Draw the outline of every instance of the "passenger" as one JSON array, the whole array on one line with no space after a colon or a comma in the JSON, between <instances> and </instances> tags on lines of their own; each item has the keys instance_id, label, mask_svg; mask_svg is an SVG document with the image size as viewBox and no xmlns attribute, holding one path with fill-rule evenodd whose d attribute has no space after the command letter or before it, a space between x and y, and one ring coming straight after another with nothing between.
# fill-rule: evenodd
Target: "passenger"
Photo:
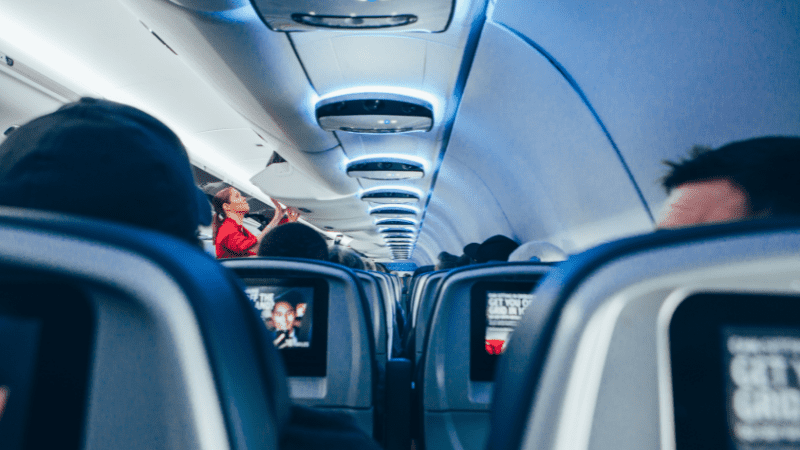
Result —
<instances>
[{"instance_id":1,"label":"passenger","mask_svg":"<svg viewBox=\"0 0 800 450\"><path fill-rule=\"evenodd\" d=\"M211 208L203 193L197 189L187 154L178 137L160 121L133 107L99 99L84 98L21 126L0 145L0 205L47 210L119 222L159 231L199 246L197 231L199 224L211 224ZM378 444L360 430L350 417L340 413L316 410L305 406L291 405L290 419L279 440L279 450L310 450L322 447L379 450ZM274 380L285 384L286 380Z\"/></svg>"},{"instance_id":2,"label":"passenger","mask_svg":"<svg viewBox=\"0 0 800 450\"><path fill-rule=\"evenodd\" d=\"M474 264L477 263L477 251L480 245L481 244L475 243L470 243L463 248L463 254L470 258L470 264Z\"/></svg>"},{"instance_id":3,"label":"passenger","mask_svg":"<svg viewBox=\"0 0 800 450\"><path fill-rule=\"evenodd\" d=\"M558 247L546 241L532 241L521 245L509 255L508 260L509 261L556 262L565 261L568 257L566 253Z\"/></svg>"},{"instance_id":4,"label":"passenger","mask_svg":"<svg viewBox=\"0 0 800 450\"><path fill-rule=\"evenodd\" d=\"M763 217L800 216L800 137L762 137L727 144L715 150L699 147L695 147L688 158L676 163L665 161L671 170L663 180L663 185L669 196L658 222L658 228L673 228L700 224L726 222Z\"/></svg>"},{"instance_id":5,"label":"passenger","mask_svg":"<svg viewBox=\"0 0 800 450\"><path fill-rule=\"evenodd\" d=\"M55 112L35 119L20 127L0 145L0 205L40 209L121 222L163 232L198 245L197 232L199 224L209 225L211 221L210 205L195 183L186 151L176 135L157 119L135 108L103 100L84 98L78 102L66 105Z\"/></svg>"},{"instance_id":6,"label":"passenger","mask_svg":"<svg viewBox=\"0 0 800 450\"><path fill-rule=\"evenodd\" d=\"M269 232L263 239L258 249L258 256L273 257L287 257L313 259L327 261L328 259L328 247L323 237L316 231L310 227L298 222L281 225Z\"/></svg>"},{"instance_id":7,"label":"passenger","mask_svg":"<svg viewBox=\"0 0 800 450\"><path fill-rule=\"evenodd\" d=\"M266 234L278 226L285 213L288 215L290 221L295 221L299 217L292 209L284 210L279 202L275 202L275 213L271 220L257 237L252 234L243 227L243 219L250 209L245 197L236 189L231 186L218 192L213 198L212 203L214 210L213 226L212 227L217 259L255 256L256 254L252 249L259 245Z\"/></svg>"},{"instance_id":8,"label":"passenger","mask_svg":"<svg viewBox=\"0 0 800 450\"><path fill-rule=\"evenodd\" d=\"M329 251L329 261L335 263L354 269L364 270L364 263L361 257L356 252L349 248L339 245L334 245Z\"/></svg>"},{"instance_id":9,"label":"passenger","mask_svg":"<svg viewBox=\"0 0 800 450\"><path fill-rule=\"evenodd\" d=\"M458 267L459 258L454 255L444 251L441 251L438 256L438 262L435 266L435 270L447 270L452 269Z\"/></svg>"},{"instance_id":10,"label":"passenger","mask_svg":"<svg viewBox=\"0 0 800 450\"><path fill-rule=\"evenodd\" d=\"M478 248L476 254L476 258L477 262L482 263L493 261L507 261L509 256L519 245L517 242L503 235L495 235L485 240Z\"/></svg>"},{"instance_id":11,"label":"passenger","mask_svg":"<svg viewBox=\"0 0 800 450\"><path fill-rule=\"evenodd\" d=\"M362 258L362 260L365 266L365 270L372 271L377 271L377 267L375 263L370 259L368 258Z\"/></svg>"}]
</instances>

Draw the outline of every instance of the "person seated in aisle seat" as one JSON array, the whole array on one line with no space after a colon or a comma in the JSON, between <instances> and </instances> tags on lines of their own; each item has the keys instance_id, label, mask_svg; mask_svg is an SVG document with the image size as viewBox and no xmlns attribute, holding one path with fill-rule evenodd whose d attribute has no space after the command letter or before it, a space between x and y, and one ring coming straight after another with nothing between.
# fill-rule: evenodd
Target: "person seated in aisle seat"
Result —
<instances>
[{"instance_id":1,"label":"person seated in aisle seat","mask_svg":"<svg viewBox=\"0 0 800 450\"><path fill-rule=\"evenodd\" d=\"M662 181L669 197L658 221L658 228L675 228L703 224L726 222L757 218L791 216L800 216L800 137L760 137L727 144L715 150L704 147L695 147L688 158L678 162L664 161L671 168Z\"/></svg>"},{"instance_id":2,"label":"person seated in aisle seat","mask_svg":"<svg viewBox=\"0 0 800 450\"><path fill-rule=\"evenodd\" d=\"M328 259L328 247L323 237L316 231L312 228L299 222L294 222L281 225L269 232L263 239L258 249L258 256L273 257L287 257L313 259L327 261Z\"/></svg>"},{"instance_id":3,"label":"person seated in aisle seat","mask_svg":"<svg viewBox=\"0 0 800 450\"><path fill-rule=\"evenodd\" d=\"M179 139L167 126L145 112L129 106L105 100L86 98L64 106L55 112L35 119L15 130L0 146L0 205L46 210L118 222L158 231L199 246L197 235L198 225L211 223L211 207L202 192L197 188L186 151ZM343 414L291 404L290 422L282 431L279 443L281 450L313 450L321 447L328 448L380 450L380 446L358 428L351 418Z\"/></svg>"}]
</instances>

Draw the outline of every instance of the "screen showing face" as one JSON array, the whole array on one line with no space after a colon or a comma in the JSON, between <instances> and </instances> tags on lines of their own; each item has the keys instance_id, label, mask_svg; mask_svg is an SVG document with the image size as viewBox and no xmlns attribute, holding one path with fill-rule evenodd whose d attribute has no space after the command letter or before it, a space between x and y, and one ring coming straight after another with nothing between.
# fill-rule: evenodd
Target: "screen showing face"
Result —
<instances>
[{"instance_id":1,"label":"screen showing face","mask_svg":"<svg viewBox=\"0 0 800 450\"><path fill-rule=\"evenodd\" d=\"M734 327L723 328L726 375L726 398L729 432L737 449L774 448L800 448L800 351L800 335L799 330Z\"/></svg>"},{"instance_id":2,"label":"screen showing face","mask_svg":"<svg viewBox=\"0 0 800 450\"><path fill-rule=\"evenodd\" d=\"M314 287L252 286L246 289L246 293L260 313L261 317L267 328L273 331L276 337L274 341L275 346L280 349L289 348L308 348L311 344L312 334Z\"/></svg>"},{"instance_id":3,"label":"screen showing face","mask_svg":"<svg viewBox=\"0 0 800 450\"><path fill-rule=\"evenodd\" d=\"M530 293L498 292L486 292L486 316L485 351L491 355L500 355L505 349L509 336L519 322L525 310L533 301L535 297Z\"/></svg>"}]
</instances>

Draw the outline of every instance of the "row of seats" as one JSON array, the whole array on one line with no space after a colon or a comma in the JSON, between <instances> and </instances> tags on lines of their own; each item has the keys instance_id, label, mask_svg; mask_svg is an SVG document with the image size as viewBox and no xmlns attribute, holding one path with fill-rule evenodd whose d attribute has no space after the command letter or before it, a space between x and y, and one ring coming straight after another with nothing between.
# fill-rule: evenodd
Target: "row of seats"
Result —
<instances>
[{"instance_id":1,"label":"row of seats","mask_svg":"<svg viewBox=\"0 0 800 450\"><path fill-rule=\"evenodd\" d=\"M657 233L604 245L555 266L533 263L503 263L473 266L427 276L411 290L409 310L414 340L412 359L394 358L392 344L401 289L397 279L320 262L284 259L230 260L221 265L200 251L174 239L129 227L23 210L0 210L0 399L5 407L0 422L4 448L157 448L279 448L278 437L287 420L287 394L297 403L345 412L388 449L409 449L410 418L415 416L417 445L428 449L507 450L550 448L767 448L797 444L800 421L793 398L800 376L791 369L800 357L800 257L800 222L748 222ZM270 335L264 323L274 326L292 322L295 333ZM279 301L292 305L291 321L272 311ZM288 371L288 393L274 344L288 346L280 351Z\"/></svg>"}]
</instances>

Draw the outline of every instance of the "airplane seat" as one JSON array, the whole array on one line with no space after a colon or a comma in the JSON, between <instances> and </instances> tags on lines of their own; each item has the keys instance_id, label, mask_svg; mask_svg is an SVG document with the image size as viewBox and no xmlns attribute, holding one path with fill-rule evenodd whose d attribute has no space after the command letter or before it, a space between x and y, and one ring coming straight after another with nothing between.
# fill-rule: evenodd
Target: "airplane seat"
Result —
<instances>
[{"instance_id":1,"label":"airplane seat","mask_svg":"<svg viewBox=\"0 0 800 450\"><path fill-rule=\"evenodd\" d=\"M452 270L442 278L428 323L418 322L418 327L425 326L426 330L415 383L419 390L415 397L419 403L415 407L416 435L427 450L455 449L480 450L484 448L489 426L489 414L494 383L494 368L509 336L525 308L537 302L531 292L550 269L548 264L529 263L498 263L474 265Z\"/></svg>"},{"instance_id":2,"label":"airplane seat","mask_svg":"<svg viewBox=\"0 0 800 450\"><path fill-rule=\"evenodd\" d=\"M243 295L234 276L199 248L163 234L115 223L3 206L0 210L0 430L3 449L41 448L212 449L277 449L279 431L288 423L290 406L282 364L276 351L264 343L266 335L249 301Z\"/></svg>"},{"instance_id":3,"label":"airplane seat","mask_svg":"<svg viewBox=\"0 0 800 450\"><path fill-rule=\"evenodd\" d=\"M418 299L421 295L430 273L425 273L420 275L414 280L412 289L409 291L409 295L407 300L408 322L407 330L403 331L402 342L403 355L411 360L415 359L413 343L416 331L415 312L415 305L418 304Z\"/></svg>"},{"instance_id":4,"label":"airplane seat","mask_svg":"<svg viewBox=\"0 0 800 450\"><path fill-rule=\"evenodd\" d=\"M390 439L402 439L403 433L395 428L401 427L404 419L396 415L403 411L402 404L397 408L386 408L386 399L397 395L396 390L401 389L409 390L410 381L404 384L395 380L403 377L402 361L386 360L385 382L378 368L371 310L360 277L353 271L341 265L321 261L290 258L245 258L223 260L222 264L235 272L247 287L246 291L264 319L264 324L279 331L276 343L285 360L289 377L290 396L295 403L322 409L339 411L351 416L362 430L384 444L385 448L398 445ZM296 314L293 322L296 328L293 339L281 337L280 327L282 316L274 311L282 302L288 303L297 311L300 304L304 314ZM384 393L376 391L386 383Z\"/></svg>"},{"instance_id":5,"label":"airplane seat","mask_svg":"<svg viewBox=\"0 0 800 450\"><path fill-rule=\"evenodd\" d=\"M800 397L798 393L800 339L800 220L760 220L656 232L603 245L574 257L553 270L536 291L537 308L527 310L499 366L487 450L569 448L652 448L673 449L702 448L787 448L800 445Z\"/></svg>"},{"instance_id":6,"label":"airplane seat","mask_svg":"<svg viewBox=\"0 0 800 450\"><path fill-rule=\"evenodd\" d=\"M387 313L384 302L382 289L378 284L378 280L368 272L359 270L352 270L359 279L366 295L370 312L370 319L372 324L374 337L376 360L381 368L385 368L387 357L390 353L390 338L389 330L392 324L387 317Z\"/></svg>"},{"instance_id":7,"label":"airplane seat","mask_svg":"<svg viewBox=\"0 0 800 450\"><path fill-rule=\"evenodd\" d=\"M430 272L425 283L420 290L420 294L415 300L413 312L414 316L413 321L414 325L414 330L407 342L407 352L414 356L413 361L417 364L420 360L422 354L425 334L436 299L439 287L442 281L451 271L449 270L444 270L440 271Z\"/></svg>"},{"instance_id":8,"label":"airplane seat","mask_svg":"<svg viewBox=\"0 0 800 450\"><path fill-rule=\"evenodd\" d=\"M407 329L406 315L402 308L402 304L396 290L393 286L394 279L391 275L380 272L370 272L378 281L382 289L384 302L388 320L390 320L388 333L390 333L389 346L390 358L403 357L402 337Z\"/></svg>"}]
</instances>

